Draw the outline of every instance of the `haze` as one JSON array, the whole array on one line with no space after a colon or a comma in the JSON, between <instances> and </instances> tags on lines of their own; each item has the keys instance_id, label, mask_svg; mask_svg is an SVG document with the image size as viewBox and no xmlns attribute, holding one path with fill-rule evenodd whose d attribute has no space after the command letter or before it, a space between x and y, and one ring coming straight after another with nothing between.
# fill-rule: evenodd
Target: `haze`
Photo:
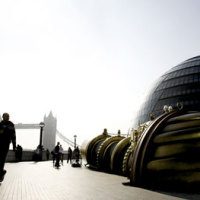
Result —
<instances>
[{"instance_id":1,"label":"haze","mask_svg":"<svg viewBox=\"0 0 200 200\"><path fill-rule=\"evenodd\" d=\"M13 123L38 123L43 120L43 116L51 111L58 119L58 130L72 140L75 133L79 143L86 139L91 138L101 133L105 127L111 133L115 133L120 129L122 133L127 133L133 117L141 102L144 94L148 89L153 81L172 67L191 57L199 55L200 42L199 38L200 32L199 24L200 14L199 10L200 4L199 0L116 0L97 0L93 1L85 0L60 0L56 1L48 0L11 0L0 2L0 58L1 80L1 100L0 113L9 112Z\"/></svg>"}]
</instances>

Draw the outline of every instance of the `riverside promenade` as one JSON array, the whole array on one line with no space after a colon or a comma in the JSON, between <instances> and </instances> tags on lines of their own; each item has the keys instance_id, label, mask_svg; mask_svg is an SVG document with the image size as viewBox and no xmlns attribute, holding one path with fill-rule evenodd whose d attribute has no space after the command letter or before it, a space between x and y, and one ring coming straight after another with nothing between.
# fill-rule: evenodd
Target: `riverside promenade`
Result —
<instances>
[{"instance_id":1,"label":"riverside promenade","mask_svg":"<svg viewBox=\"0 0 200 200\"><path fill-rule=\"evenodd\" d=\"M187 199L200 199L200 194L192 194L176 193L160 191L155 191L129 186L122 184L129 182L126 177L99 172L94 171L87 168L84 165L80 168L74 168L65 161L63 166L58 169L53 168L52 161L46 161L42 162L30 162L10 163L6 163L5 169L8 170L4 180L0 185L0 200L147 200L164 200Z\"/></svg>"}]
</instances>

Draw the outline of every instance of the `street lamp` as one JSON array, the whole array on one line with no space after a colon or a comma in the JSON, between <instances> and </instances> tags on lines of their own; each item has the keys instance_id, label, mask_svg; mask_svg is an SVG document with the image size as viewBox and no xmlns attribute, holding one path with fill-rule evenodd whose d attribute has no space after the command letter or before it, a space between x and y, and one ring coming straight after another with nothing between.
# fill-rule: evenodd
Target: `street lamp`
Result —
<instances>
[{"instance_id":1,"label":"street lamp","mask_svg":"<svg viewBox=\"0 0 200 200\"><path fill-rule=\"evenodd\" d=\"M43 147L42 145L43 133L43 129L45 125L45 123L44 122L40 122L39 127L40 125L40 138L39 147L42 151Z\"/></svg>"},{"instance_id":2,"label":"street lamp","mask_svg":"<svg viewBox=\"0 0 200 200\"><path fill-rule=\"evenodd\" d=\"M74 150L76 147L76 137L78 136L74 135Z\"/></svg>"}]
</instances>

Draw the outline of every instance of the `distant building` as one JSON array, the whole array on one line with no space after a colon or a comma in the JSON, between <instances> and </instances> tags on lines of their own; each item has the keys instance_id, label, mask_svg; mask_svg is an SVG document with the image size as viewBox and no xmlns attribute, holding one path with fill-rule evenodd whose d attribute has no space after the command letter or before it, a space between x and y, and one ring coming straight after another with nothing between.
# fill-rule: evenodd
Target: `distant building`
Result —
<instances>
[{"instance_id":1,"label":"distant building","mask_svg":"<svg viewBox=\"0 0 200 200\"><path fill-rule=\"evenodd\" d=\"M163 109L164 105L176 107L177 102L182 102L184 109L195 110L200 110L200 55L189 59L172 68L168 71L156 81L153 87L149 92L149 93L145 99L143 104L139 110L136 116L132 126L133 128L139 124L143 123L150 120L150 115L154 115L156 117L163 113Z\"/></svg>"},{"instance_id":2,"label":"distant building","mask_svg":"<svg viewBox=\"0 0 200 200\"><path fill-rule=\"evenodd\" d=\"M47 117L45 114L44 118L45 128L44 126L43 141L43 145L46 150L47 147L50 151L55 147L56 139L57 123L57 120L53 115L51 111Z\"/></svg>"}]
</instances>

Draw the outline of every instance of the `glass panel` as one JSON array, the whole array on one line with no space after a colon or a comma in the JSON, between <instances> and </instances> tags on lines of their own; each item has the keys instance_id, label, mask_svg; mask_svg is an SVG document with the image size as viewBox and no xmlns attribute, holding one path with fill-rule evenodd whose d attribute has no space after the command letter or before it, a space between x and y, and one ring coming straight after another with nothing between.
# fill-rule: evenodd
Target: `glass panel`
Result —
<instances>
[{"instance_id":1,"label":"glass panel","mask_svg":"<svg viewBox=\"0 0 200 200\"><path fill-rule=\"evenodd\" d=\"M195 62L197 61L193 61L193 63L192 61L190 66L195 66Z\"/></svg>"},{"instance_id":2,"label":"glass panel","mask_svg":"<svg viewBox=\"0 0 200 200\"><path fill-rule=\"evenodd\" d=\"M195 63L194 61L195 65L199 65L199 61L195 61Z\"/></svg>"},{"instance_id":3,"label":"glass panel","mask_svg":"<svg viewBox=\"0 0 200 200\"><path fill-rule=\"evenodd\" d=\"M197 65L200 65L200 60L198 60L197 63Z\"/></svg>"}]
</instances>

